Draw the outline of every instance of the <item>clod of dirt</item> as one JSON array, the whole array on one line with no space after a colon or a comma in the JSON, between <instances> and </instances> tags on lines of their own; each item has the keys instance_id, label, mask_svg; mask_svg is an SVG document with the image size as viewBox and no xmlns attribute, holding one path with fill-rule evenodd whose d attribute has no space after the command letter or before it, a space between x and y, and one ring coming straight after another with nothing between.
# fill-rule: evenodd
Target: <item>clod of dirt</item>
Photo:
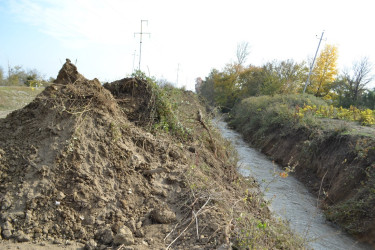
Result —
<instances>
[{"instance_id":1,"label":"clod of dirt","mask_svg":"<svg viewBox=\"0 0 375 250\"><path fill-rule=\"evenodd\" d=\"M90 239L85 245L84 249L87 250L92 250L96 249L97 245L96 241L92 239Z\"/></svg>"},{"instance_id":2,"label":"clod of dirt","mask_svg":"<svg viewBox=\"0 0 375 250\"><path fill-rule=\"evenodd\" d=\"M113 233L111 229L109 228L104 228L100 230L99 230L96 235L96 239L98 239L98 241L104 244L108 244L112 243L113 239Z\"/></svg>"},{"instance_id":3,"label":"clod of dirt","mask_svg":"<svg viewBox=\"0 0 375 250\"><path fill-rule=\"evenodd\" d=\"M31 237L30 236L25 234L24 232L20 231L16 233L14 237L15 237L15 239L19 242L27 242L31 241Z\"/></svg>"},{"instance_id":4,"label":"clod of dirt","mask_svg":"<svg viewBox=\"0 0 375 250\"><path fill-rule=\"evenodd\" d=\"M72 83L73 84L80 80L81 81L87 80L77 71L77 67L73 64L71 62L69 59L66 59L66 62L60 70L56 79L53 83L66 84Z\"/></svg>"},{"instance_id":5,"label":"clod of dirt","mask_svg":"<svg viewBox=\"0 0 375 250\"><path fill-rule=\"evenodd\" d=\"M116 245L130 245L134 244L134 239L132 231L127 227L126 226L122 226L119 230L119 232L115 235L113 243Z\"/></svg>"},{"instance_id":6,"label":"clod of dirt","mask_svg":"<svg viewBox=\"0 0 375 250\"><path fill-rule=\"evenodd\" d=\"M164 224L168 224L176 221L176 214L170 209L166 206L165 205L154 209L151 211L150 216L152 220L153 221L157 223Z\"/></svg>"},{"instance_id":7,"label":"clod of dirt","mask_svg":"<svg viewBox=\"0 0 375 250\"><path fill-rule=\"evenodd\" d=\"M127 78L110 83L107 83L102 86L110 91L116 100L118 105L125 114L128 119L138 125L144 126L150 123L154 117L155 107L155 97L152 91L152 87L145 81L139 79L133 78Z\"/></svg>"}]
</instances>

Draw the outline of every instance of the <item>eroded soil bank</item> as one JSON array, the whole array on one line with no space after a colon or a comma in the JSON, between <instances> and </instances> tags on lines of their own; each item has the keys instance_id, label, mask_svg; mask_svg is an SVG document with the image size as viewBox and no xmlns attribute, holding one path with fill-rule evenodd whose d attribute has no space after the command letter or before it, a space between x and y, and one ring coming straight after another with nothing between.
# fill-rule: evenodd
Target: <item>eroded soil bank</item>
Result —
<instances>
[{"instance_id":1,"label":"eroded soil bank","mask_svg":"<svg viewBox=\"0 0 375 250\"><path fill-rule=\"evenodd\" d=\"M295 249L303 247L303 242L291 233L290 229L273 218L258 190L258 185L251 179L244 179L236 171L236 157L232 148L210 124L210 120L199 100L193 93L168 87L162 89L145 78L127 78L103 85L96 79L90 81L77 72L77 68L67 60L53 85L48 87L24 108L14 111L0 121L0 248L15 249L56 249L60 248L75 249L186 249L229 249L232 245L241 248Z\"/></svg>"},{"instance_id":2,"label":"eroded soil bank","mask_svg":"<svg viewBox=\"0 0 375 250\"><path fill-rule=\"evenodd\" d=\"M253 113L249 111L246 117L242 115L247 108L243 103L229 120L232 127L241 133L244 138L263 153L271 157L276 163L294 170L295 176L307 186L311 192L315 194L325 212L327 218L358 238L373 245L375 244L375 142L375 131L371 128L364 129L360 126L350 122L346 122L343 128L343 121L329 120L328 119L315 121L314 125L302 124L297 120L289 119L279 119L281 113L273 112L270 116L260 109ZM262 122L270 126L258 126ZM249 101L246 105L251 105L251 99ZM252 121L259 118L257 122Z\"/></svg>"}]
</instances>

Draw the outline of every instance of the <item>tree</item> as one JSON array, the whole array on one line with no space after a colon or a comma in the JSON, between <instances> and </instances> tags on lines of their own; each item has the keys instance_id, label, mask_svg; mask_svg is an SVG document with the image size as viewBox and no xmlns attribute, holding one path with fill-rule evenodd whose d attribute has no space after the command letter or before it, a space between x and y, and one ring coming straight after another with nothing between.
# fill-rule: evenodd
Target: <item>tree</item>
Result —
<instances>
[{"instance_id":1,"label":"tree","mask_svg":"<svg viewBox=\"0 0 375 250\"><path fill-rule=\"evenodd\" d=\"M363 97L363 105L367 108L374 110L375 108L375 89L371 90L367 90Z\"/></svg>"},{"instance_id":2,"label":"tree","mask_svg":"<svg viewBox=\"0 0 375 250\"><path fill-rule=\"evenodd\" d=\"M26 86L31 87L37 87L42 86L42 79L38 71L34 69L35 70L29 70L26 74L25 79L23 79L23 82Z\"/></svg>"},{"instance_id":3,"label":"tree","mask_svg":"<svg viewBox=\"0 0 375 250\"><path fill-rule=\"evenodd\" d=\"M270 62L265 64L262 68L262 78L260 89L260 94L263 95L273 95L279 93L282 87L283 83L283 81L278 73L277 61L273 62Z\"/></svg>"},{"instance_id":4,"label":"tree","mask_svg":"<svg viewBox=\"0 0 375 250\"><path fill-rule=\"evenodd\" d=\"M0 85L4 85L4 72L2 67L0 67Z\"/></svg>"},{"instance_id":5,"label":"tree","mask_svg":"<svg viewBox=\"0 0 375 250\"><path fill-rule=\"evenodd\" d=\"M248 43L249 42L242 42L237 44L237 50L236 54L237 60L237 64L241 66L245 63L250 52L250 47Z\"/></svg>"},{"instance_id":6,"label":"tree","mask_svg":"<svg viewBox=\"0 0 375 250\"><path fill-rule=\"evenodd\" d=\"M292 93L296 93L300 92L304 82L305 82L308 74L308 68L305 62L303 61L299 63L293 61L293 60L289 59L288 60L279 62L276 66L276 70L278 77L282 82L282 88L280 92L281 93L287 94Z\"/></svg>"},{"instance_id":7,"label":"tree","mask_svg":"<svg viewBox=\"0 0 375 250\"><path fill-rule=\"evenodd\" d=\"M338 54L338 50L336 46L327 44L318 57L315 65L312 71L312 74L310 79L310 83L307 89L308 92L313 94L318 97L323 97L329 94L332 86L331 86L335 79L338 73L337 64Z\"/></svg>"},{"instance_id":8,"label":"tree","mask_svg":"<svg viewBox=\"0 0 375 250\"><path fill-rule=\"evenodd\" d=\"M7 85L13 86L16 85L23 85L26 81L27 76L25 72L22 68L21 66L13 66L15 67L8 66L8 72Z\"/></svg>"},{"instance_id":9,"label":"tree","mask_svg":"<svg viewBox=\"0 0 375 250\"><path fill-rule=\"evenodd\" d=\"M275 61L266 63L262 67L250 66L246 68L239 74L238 83L240 86L241 97L245 98L249 96L268 95L280 94L295 93L299 92L307 76L308 69L304 62L297 63L292 60L286 60L284 61Z\"/></svg>"},{"instance_id":10,"label":"tree","mask_svg":"<svg viewBox=\"0 0 375 250\"><path fill-rule=\"evenodd\" d=\"M299 92L305 79L306 79L308 70L304 62L297 63L292 60L285 60L283 61L275 61L267 63L263 66L264 79L262 86L261 94L268 95L280 94L295 93Z\"/></svg>"},{"instance_id":11,"label":"tree","mask_svg":"<svg viewBox=\"0 0 375 250\"><path fill-rule=\"evenodd\" d=\"M259 67L251 65L250 66L244 69L239 75L238 83L240 91L240 95L242 99L251 96L257 96L261 94L261 89L264 78L263 69L262 67Z\"/></svg>"},{"instance_id":12,"label":"tree","mask_svg":"<svg viewBox=\"0 0 375 250\"><path fill-rule=\"evenodd\" d=\"M203 80L200 86L198 91L198 89L196 90L198 94L202 96L207 100L210 105L214 105L215 104L214 85L214 78L216 78L216 75L219 74L219 71L215 69L212 69L208 77L206 77L204 81Z\"/></svg>"},{"instance_id":13,"label":"tree","mask_svg":"<svg viewBox=\"0 0 375 250\"><path fill-rule=\"evenodd\" d=\"M202 94L201 93L201 89L203 84L203 81L201 77L197 77L195 81L196 82L195 86L195 90L198 95Z\"/></svg>"},{"instance_id":14,"label":"tree","mask_svg":"<svg viewBox=\"0 0 375 250\"><path fill-rule=\"evenodd\" d=\"M215 103L222 108L222 111L225 112L229 111L235 104L238 100L239 91L238 78L238 73L237 65L227 64L223 71L218 73L213 76L214 89L215 99Z\"/></svg>"},{"instance_id":15,"label":"tree","mask_svg":"<svg viewBox=\"0 0 375 250\"><path fill-rule=\"evenodd\" d=\"M345 82L348 92L349 90L349 95L354 105L357 105L358 97L362 94L365 89L366 85L372 81L373 79L373 75L371 75L372 67L372 65L367 57L365 57L360 60L356 62L353 63L353 65L352 72L344 71L343 75L344 75Z\"/></svg>"},{"instance_id":16,"label":"tree","mask_svg":"<svg viewBox=\"0 0 375 250\"><path fill-rule=\"evenodd\" d=\"M1 68L0 69L0 85L16 86L20 86L25 85L29 87L34 87L47 86L50 84L48 81L44 80L41 74L35 69L30 70L26 71L20 66L16 66L12 67L13 66L8 65L8 74L7 78L2 80L1 75L3 72Z\"/></svg>"}]
</instances>

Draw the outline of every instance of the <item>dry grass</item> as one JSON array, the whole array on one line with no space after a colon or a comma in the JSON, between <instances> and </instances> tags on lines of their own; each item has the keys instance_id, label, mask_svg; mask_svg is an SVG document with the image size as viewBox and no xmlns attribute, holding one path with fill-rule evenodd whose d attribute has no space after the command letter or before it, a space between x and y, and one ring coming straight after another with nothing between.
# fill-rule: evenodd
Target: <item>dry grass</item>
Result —
<instances>
[{"instance_id":1,"label":"dry grass","mask_svg":"<svg viewBox=\"0 0 375 250\"><path fill-rule=\"evenodd\" d=\"M21 86L0 86L0 116L9 112L13 110L19 109L25 106L33 100L38 94L44 90L44 86L43 88L33 88Z\"/></svg>"}]
</instances>

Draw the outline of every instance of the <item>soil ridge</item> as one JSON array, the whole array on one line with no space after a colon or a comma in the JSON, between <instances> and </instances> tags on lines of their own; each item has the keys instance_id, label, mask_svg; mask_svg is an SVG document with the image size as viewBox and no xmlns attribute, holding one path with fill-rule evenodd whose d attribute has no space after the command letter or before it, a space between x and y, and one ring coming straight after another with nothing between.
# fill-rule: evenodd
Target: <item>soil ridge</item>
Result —
<instances>
[{"instance_id":1,"label":"soil ridge","mask_svg":"<svg viewBox=\"0 0 375 250\"><path fill-rule=\"evenodd\" d=\"M257 189L257 184L250 179L243 179L235 170L235 158L229 144L221 139L210 124L204 129L196 119L197 110L204 108L193 93L171 89L162 97L168 99L175 98L173 118L181 128L179 138L169 131L168 124L157 125L162 122L154 88L143 78L127 78L102 86L98 79L89 80L79 73L76 67L67 59L53 84L48 87L24 108L14 111L0 121L0 241L4 243L3 247L26 248L33 244L35 248L54 245L69 249L84 247L88 249L163 249L167 248L180 249L194 248L199 249L227 249L231 244L253 246L267 246L271 248L291 248L304 245L285 226L273 219L260 193L247 191ZM169 109L172 105L160 106ZM13 241L19 243L10 246ZM257 227L262 222L263 228Z\"/></svg>"}]
</instances>

